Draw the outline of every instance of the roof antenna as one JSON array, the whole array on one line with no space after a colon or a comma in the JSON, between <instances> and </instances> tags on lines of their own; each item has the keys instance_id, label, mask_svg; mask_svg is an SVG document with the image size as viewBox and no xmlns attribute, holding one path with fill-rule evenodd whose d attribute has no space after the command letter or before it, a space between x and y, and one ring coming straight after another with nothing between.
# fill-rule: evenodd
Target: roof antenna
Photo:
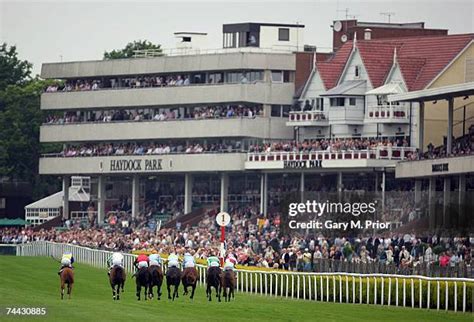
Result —
<instances>
[{"instance_id":1,"label":"roof antenna","mask_svg":"<svg viewBox=\"0 0 474 322\"><path fill-rule=\"evenodd\" d=\"M387 16L388 18L388 23L391 23L391 17L394 16L395 16L395 12L381 12L380 15Z\"/></svg>"}]
</instances>

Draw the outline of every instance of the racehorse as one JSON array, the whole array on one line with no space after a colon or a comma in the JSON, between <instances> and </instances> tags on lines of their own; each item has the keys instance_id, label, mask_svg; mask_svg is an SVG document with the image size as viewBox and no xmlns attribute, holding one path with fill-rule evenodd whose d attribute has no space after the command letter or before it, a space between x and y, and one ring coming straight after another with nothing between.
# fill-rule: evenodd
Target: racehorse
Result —
<instances>
[{"instance_id":1,"label":"racehorse","mask_svg":"<svg viewBox=\"0 0 474 322\"><path fill-rule=\"evenodd\" d=\"M235 299L234 292L236 282L235 278L235 274L233 270L225 270L222 277L222 283L223 295L226 302L230 301L231 297ZM229 289L228 293L227 289Z\"/></svg>"},{"instance_id":2,"label":"racehorse","mask_svg":"<svg viewBox=\"0 0 474 322\"><path fill-rule=\"evenodd\" d=\"M188 294L188 290L187 290L189 286L192 287L190 298L191 299L193 299L195 291L198 278L198 274L197 270L193 267L189 267L184 269L182 279L182 283L184 288L184 292L183 295L187 295Z\"/></svg>"},{"instance_id":3,"label":"racehorse","mask_svg":"<svg viewBox=\"0 0 474 322\"><path fill-rule=\"evenodd\" d=\"M119 300L120 298L120 290L124 293L124 286L126 278L126 274L124 269L121 266L117 265L111 269L109 278L111 287L113 292L113 299L115 300Z\"/></svg>"},{"instance_id":4,"label":"racehorse","mask_svg":"<svg viewBox=\"0 0 474 322\"><path fill-rule=\"evenodd\" d=\"M63 268L60 274L61 295L61 299L65 298L64 297L64 294L65 284L67 284L67 292L69 299L71 299L71 295L72 289L74 282L74 274L73 269L69 267L64 267L66 268Z\"/></svg>"},{"instance_id":5,"label":"racehorse","mask_svg":"<svg viewBox=\"0 0 474 322\"><path fill-rule=\"evenodd\" d=\"M161 289L163 281L163 273L161 267L156 265L151 265L148 269L150 275L149 290L149 298L152 299L153 297L153 287L157 285L157 299L160 300L161 296Z\"/></svg>"},{"instance_id":6,"label":"racehorse","mask_svg":"<svg viewBox=\"0 0 474 322\"><path fill-rule=\"evenodd\" d=\"M168 270L166 274L167 287L168 295L168 299L174 299L179 297L178 290L181 278L181 270L177 267L172 267L168 268ZM171 298L171 291L170 289L171 285L175 285L174 286L173 296Z\"/></svg>"},{"instance_id":7,"label":"racehorse","mask_svg":"<svg viewBox=\"0 0 474 322\"><path fill-rule=\"evenodd\" d=\"M210 267L208 270L207 276L206 281L207 279L207 285L206 294L210 302L212 298L212 292L211 287L214 287L216 291L216 298L217 296L220 303L221 299L221 271L220 267Z\"/></svg>"},{"instance_id":8,"label":"racehorse","mask_svg":"<svg viewBox=\"0 0 474 322\"><path fill-rule=\"evenodd\" d=\"M142 286L145 290L144 294L145 300L147 300L148 292L147 292L150 281L150 274L147 267L140 267L136 275L136 295L138 300L140 301L140 297Z\"/></svg>"}]
</instances>

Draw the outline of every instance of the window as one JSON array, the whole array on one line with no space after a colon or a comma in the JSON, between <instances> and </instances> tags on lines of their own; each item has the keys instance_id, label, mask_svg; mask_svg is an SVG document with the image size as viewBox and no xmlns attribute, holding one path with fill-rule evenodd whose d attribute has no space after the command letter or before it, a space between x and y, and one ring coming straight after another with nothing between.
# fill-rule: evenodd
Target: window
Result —
<instances>
[{"instance_id":1,"label":"window","mask_svg":"<svg viewBox=\"0 0 474 322\"><path fill-rule=\"evenodd\" d=\"M289 37L290 37L289 33L289 29L287 28L279 28L279 41L289 41Z\"/></svg>"},{"instance_id":2,"label":"window","mask_svg":"<svg viewBox=\"0 0 474 322\"><path fill-rule=\"evenodd\" d=\"M191 42L191 37L183 37L182 40L182 42Z\"/></svg>"},{"instance_id":3,"label":"window","mask_svg":"<svg viewBox=\"0 0 474 322\"><path fill-rule=\"evenodd\" d=\"M0 198L0 209L5 209L6 207L6 198Z\"/></svg>"},{"instance_id":4,"label":"window","mask_svg":"<svg viewBox=\"0 0 474 322\"><path fill-rule=\"evenodd\" d=\"M355 66L355 76L356 78L360 77L360 73L359 66Z\"/></svg>"},{"instance_id":5,"label":"window","mask_svg":"<svg viewBox=\"0 0 474 322\"><path fill-rule=\"evenodd\" d=\"M248 72L247 75L250 82L255 82L264 80L263 79L263 72L261 71L250 71L252 72Z\"/></svg>"},{"instance_id":6,"label":"window","mask_svg":"<svg viewBox=\"0 0 474 322\"><path fill-rule=\"evenodd\" d=\"M279 105L272 105L271 108L271 116L274 117L280 117L282 112L281 110L281 106Z\"/></svg>"},{"instance_id":7,"label":"window","mask_svg":"<svg viewBox=\"0 0 474 322\"><path fill-rule=\"evenodd\" d=\"M349 105L351 106L355 106L356 104L356 98L351 97L350 99L349 97Z\"/></svg>"},{"instance_id":8,"label":"window","mask_svg":"<svg viewBox=\"0 0 474 322\"><path fill-rule=\"evenodd\" d=\"M331 107L338 106L344 106L344 98L336 97L338 98L330 98L330 105Z\"/></svg>"},{"instance_id":9,"label":"window","mask_svg":"<svg viewBox=\"0 0 474 322\"><path fill-rule=\"evenodd\" d=\"M291 76L290 71L283 71L283 83L284 81L286 83L291 82Z\"/></svg>"},{"instance_id":10,"label":"window","mask_svg":"<svg viewBox=\"0 0 474 322\"><path fill-rule=\"evenodd\" d=\"M316 110L323 111L324 109L324 99L322 98L316 98L315 100L315 104L312 105L316 107Z\"/></svg>"},{"instance_id":11,"label":"window","mask_svg":"<svg viewBox=\"0 0 474 322\"><path fill-rule=\"evenodd\" d=\"M283 76L281 71L273 71L271 72L272 82L283 82Z\"/></svg>"}]
</instances>

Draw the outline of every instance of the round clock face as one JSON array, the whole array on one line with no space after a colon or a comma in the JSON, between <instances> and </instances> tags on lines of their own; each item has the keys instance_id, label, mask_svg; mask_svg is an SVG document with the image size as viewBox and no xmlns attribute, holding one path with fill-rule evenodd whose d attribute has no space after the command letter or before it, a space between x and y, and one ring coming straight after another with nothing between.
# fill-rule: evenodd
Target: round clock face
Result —
<instances>
[{"instance_id":1,"label":"round clock face","mask_svg":"<svg viewBox=\"0 0 474 322\"><path fill-rule=\"evenodd\" d=\"M346 36L345 34L341 36L341 40L343 43L347 42L347 34Z\"/></svg>"},{"instance_id":2,"label":"round clock face","mask_svg":"<svg viewBox=\"0 0 474 322\"><path fill-rule=\"evenodd\" d=\"M333 27L334 31L338 32L342 30L342 25L341 21L337 21L335 22Z\"/></svg>"}]
</instances>

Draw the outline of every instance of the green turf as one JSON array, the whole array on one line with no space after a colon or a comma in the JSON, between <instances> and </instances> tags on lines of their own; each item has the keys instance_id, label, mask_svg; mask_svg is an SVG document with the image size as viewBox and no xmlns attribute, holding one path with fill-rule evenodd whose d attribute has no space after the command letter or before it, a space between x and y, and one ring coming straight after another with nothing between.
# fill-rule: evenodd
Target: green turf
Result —
<instances>
[{"instance_id":1,"label":"green turf","mask_svg":"<svg viewBox=\"0 0 474 322\"><path fill-rule=\"evenodd\" d=\"M210 321L241 321L245 320L262 321L392 321L473 321L472 313L438 312L418 309L383 307L371 305L324 303L300 300L292 300L237 293L235 301L228 303L214 301L210 303L206 300L203 288L197 289L194 301L181 296L175 302L171 302L164 296L161 301L137 301L134 292L134 280L129 279L125 287L125 293L122 300L113 302L105 270L96 269L85 265L77 265L75 269L76 281L71 300L60 300L58 270L58 263L49 258L0 256L0 306L2 310L0 321L41 320L46 318L18 317L6 317L5 306L24 307L47 307L47 320L56 321Z\"/></svg>"}]
</instances>

